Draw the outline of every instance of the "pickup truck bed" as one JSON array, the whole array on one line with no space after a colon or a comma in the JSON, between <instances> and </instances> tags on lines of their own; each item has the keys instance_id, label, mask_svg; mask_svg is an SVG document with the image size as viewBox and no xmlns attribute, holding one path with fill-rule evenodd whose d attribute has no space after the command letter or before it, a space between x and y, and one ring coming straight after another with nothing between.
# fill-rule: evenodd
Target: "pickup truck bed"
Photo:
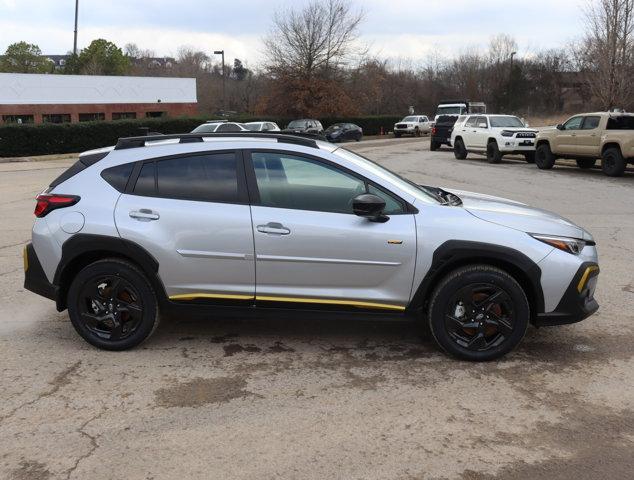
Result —
<instances>
[{"instance_id":1,"label":"pickup truck bed","mask_svg":"<svg viewBox=\"0 0 634 480\"><path fill-rule=\"evenodd\" d=\"M458 116L450 115L440 115L431 130L430 150L433 151L437 150L440 146L444 145L451 146L451 136L454 125L458 118Z\"/></svg>"}]
</instances>

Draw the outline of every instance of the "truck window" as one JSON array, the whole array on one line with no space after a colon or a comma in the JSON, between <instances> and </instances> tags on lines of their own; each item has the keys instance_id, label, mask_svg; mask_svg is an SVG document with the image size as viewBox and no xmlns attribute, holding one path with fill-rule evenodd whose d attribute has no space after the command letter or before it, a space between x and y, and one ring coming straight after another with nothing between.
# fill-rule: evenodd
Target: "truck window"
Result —
<instances>
[{"instance_id":1,"label":"truck window","mask_svg":"<svg viewBox=\"0 0 634 480\"><path fill-rule=\"evenodd\" d=\"M592 130L598 128L600 121L600 117L598 116L586 116L583 122L582 129L585 130Z\"/></svg>"},{"instance_id":2,"label":"truck window","mask_svg":"<svg viewBox=\"0 0 634 480\"><path fill-rule=\"evenodd\" d=\"M564 125L564 130L577 130L581 128L581 124L583 120L583 116L579 116L569 119Z\"/></svg>"},{"instance_id":3,"label":"truck window","mask_svg":"<svg viewBox=\"0 0 634 480\"><path fill-rule=\"evenodd\" d=\"M609 118L607 124L607 130L634 130L634 116L628 116L618 116Z\"/></svg>"}]
</instances>

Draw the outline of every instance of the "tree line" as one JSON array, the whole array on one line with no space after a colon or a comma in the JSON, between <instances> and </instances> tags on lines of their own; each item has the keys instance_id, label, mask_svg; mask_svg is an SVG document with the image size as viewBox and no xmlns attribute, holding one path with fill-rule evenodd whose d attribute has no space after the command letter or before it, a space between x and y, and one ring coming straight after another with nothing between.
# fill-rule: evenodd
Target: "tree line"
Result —
<instances>
[{"instance_id":1,"label":"tree line","mask_svg":"<svg viewBox=\"0 0 634 480\"><path fill-rule=\"evenodd\" d=\"M335 116L404 114L411 105L419 113L432 113L440 100L453 98L487 102L490 111L532 115L562 113L571 95L580 100L582 109L631 109L634 105L634 44L632 37L634 26L634 0L594 0L584 11L585 28L578 40L566 47L516 55L520 47L511 36L504 34L494 35L485 51L467 51L450 58L433 55L414 64L403 61L395 63L369 54L360 42L360 31L365 15L350 2L342 0L315 0L306 5L278 12L273 16L271 32L264 40L266 55L259 68L249 68L238 58L224 68L206 52L182 46L174 59L158 64L155 53L130 44L122 48L104 39L95 40L77 55L71 55L62 70L53 70L37 46L22 42L11 45L0 60L0 72L124 75L185 76L197 78L199 106L202 112L213 112L221 109L223 74L226 90L226 109L240 113L283 116Z\"/></svg>"}]
</instances>

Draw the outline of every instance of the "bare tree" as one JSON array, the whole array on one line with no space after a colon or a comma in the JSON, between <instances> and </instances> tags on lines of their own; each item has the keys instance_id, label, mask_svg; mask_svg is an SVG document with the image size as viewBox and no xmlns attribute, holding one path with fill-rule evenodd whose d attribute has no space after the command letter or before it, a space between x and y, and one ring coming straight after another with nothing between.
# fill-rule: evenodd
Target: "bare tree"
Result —
<instances>
[{"instance_id":1,"label":"bare tree","mask_svg":"<svg viewBox=\"0 0 634 480\"><path fill-rule=\"evenodd\" d=\"M579 70L583 73L593 95L597 100L600 107L607 110L615 107L631 105L634 89L632 85L632 76L634 72L633 59L634 43L633 39L634 29L634 0L598 0L588 6L585 13L587 27L587 31L584 37L574 50L575 57Z\"/></svg>"}]
</instances>

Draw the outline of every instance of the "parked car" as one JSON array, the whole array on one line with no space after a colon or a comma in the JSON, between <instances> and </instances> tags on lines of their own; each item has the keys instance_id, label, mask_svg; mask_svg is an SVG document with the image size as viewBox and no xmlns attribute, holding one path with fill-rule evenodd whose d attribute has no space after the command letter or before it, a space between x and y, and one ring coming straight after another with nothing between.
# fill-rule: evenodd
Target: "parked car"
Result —
<instances>
[{"instance_id":1,"label":"parked car","mask_svg":"<svg viewBox=\"0 0 634 480\"><path fill-rule=\"evenodd\" d=\"M443 145L451 146L451 136L454 125L458 119L458 115L440 115L431 127L430 150L435 151Z\"/></svg>"},{"instance_id":2,"label":"parked car","mask_svg":"<svg viewBox=\"0 0 634 480\"><path fill-rule=\"evenodd\" d=\"M536 166L541 169L551 169L558 158L568 158L575 159L579 168L586 169L593 167L597 159L601 158L603 172L609 176L619 176L623 174L628 163L634 163L634 114L600 112L576 115L554 128L541 130L537 136Z\"/></svg>"},{"instance_id":3,"label":"parked car","mask_svg":"<svg viewBox=\"0 0 634 480\"><path fill-rule=\"evenodd\" d=\"M459 117L453 128L451 141L456 159L465 159L469 153L485 154L489 163L499 163L504 155L523 155L528 163L535 162L535 139L538 131L526 127L524 122L519 117L508 115L468 115Z\"/></svg>"},{"instance_id":4,"label":"parked car","mask_svg":"<svg viewBox=\"0 0 634 480\"><path fill-rule=\"evenodd\" d=\"M360 141L363 136L363 132L362 128L355 124L349 123L339 123L329 126L324 132L326 139L331 142L356 141Z\"/></svg>"},{"instance_id":5,"label":"parked car","mask_svg":"<svg viewBox=\"0 0 634 480\"><path fill-rule=\"evenodd\" d=\"M231 133L248 132L249 130L239 123L234 122L222 121L209 121L195 128L191 133Z\"/></svg>"},{"instance_id":6,"label":"parked car","mask_svg":"<svg viewBox=\"0 0 634 480\"><path fill-rule=\"evenodd\" d=\"M263 121L261 122L248 122L243 124L244 127L250 131L259 132L278 132L281 130L275 122Z\"/></svg>"},{"instance_id":7,"label":"parked car","mask_svg":"<svg viewBox=\"0 0 634 480\"><path fill-rule=\"evenodd\" d=\"M430 133L431 129L431 123L428 117L423 115L412 115L404 118L399 122L394 125L394 135L397 139L402 135L410 135L419 136Z\"/></svg>"},{"instance_id":8,"label":"parked car","mask_svg":"<svg viewBox=\"0 0 634 480\"><path fill-rule=\"evenodd\" d=\"M383 318L426 321L440 348L466 360L491 360L506 354L521 341L529 324L556 325L581 321L599 309L594 295L599 269L595 243L589 232L556 214L498 197L417 185L352 152L326 142L272 133L250 133L226 138L195 134L120 139L116 146L84 153L37 198L32 240L24 250L25 288L55 301L59 311L66 310L77 333L94 346L109 350L124 350L138 345L156 329L160 312L235 312L242 316L272 312L277 316L288 310L295 320L312 315L363 318L366 313L379 312Z\"/></svg>"},{"instance_id":9,"label":"parked car","mask_svg":"<svg viewBox=\"0 0 634 480\"><path fill-rule=\"evenodd\" d=\"M461 115L474 114L486 114L486 104L482 102L474 102L466 100L444 100L439 103L436 111L435 120L437 122L440 115L448 115L456 117Z\"/></svg>"},{"instance_id":10,"label":"parked car","mask_svg":"<svg viewBox=\"0 0 634 480\"><path fill-rule=\"evenodd\" d=\"M324 134L324 129L320 121L312 119L298 119L290 122L287 126L284 132L289 133L308 133L322 135Z\"/></svg>"}]
</instances>

